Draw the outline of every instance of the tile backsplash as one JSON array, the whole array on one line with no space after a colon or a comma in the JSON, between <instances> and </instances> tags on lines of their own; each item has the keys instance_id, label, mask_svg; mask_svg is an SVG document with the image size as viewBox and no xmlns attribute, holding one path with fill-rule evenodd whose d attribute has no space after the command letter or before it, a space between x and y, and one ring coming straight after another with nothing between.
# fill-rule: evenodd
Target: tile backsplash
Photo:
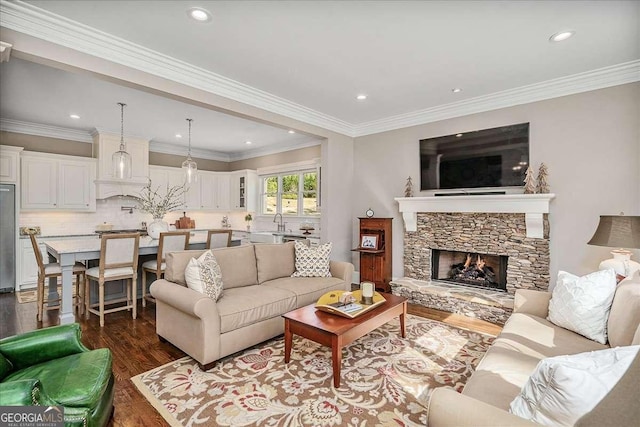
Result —
<instances>
[{"instance_id":1,"label":"tile backsplash","mask_svg":"<svg viewBox=\"0 0 640 427\"><path fill-rule=\"evenodd\" d=\"M136 229L141 228L143 222L150 223L153 219L151 215L135 209L123 209L137 205L133 199L124 197L120 198L116 197L97 201L96 212L57 212L53 211L33 212L20 212L19 227L40 227L42 236L61 235L88 234L93 233L98 225L106 222L112 224L114 229ZM219 212L186 211L186 215L195 221L196 228L220 228L223 216L227 215L232 229L244 230L247 224L244 220L245 212ZM254 214L254 219L251 223L251 230L256 231L276 231L277 226L270 217L258 217ZM302 220L285 217L287 231L298 232ZM164 220L172 224L183 215L183 211L177 211L166 214ZM319 218L311 220L317 229L313 233L319 233Z\"/></svg>"}]
</instances>

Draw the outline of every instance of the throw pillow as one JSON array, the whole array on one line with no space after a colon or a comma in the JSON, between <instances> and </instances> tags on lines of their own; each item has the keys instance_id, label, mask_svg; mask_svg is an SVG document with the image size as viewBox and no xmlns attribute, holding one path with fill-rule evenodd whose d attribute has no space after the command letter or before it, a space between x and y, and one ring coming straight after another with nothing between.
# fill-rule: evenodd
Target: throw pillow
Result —
<instances>
[{"instance_id":1,"label":"throw pillow","mask_svg":"<svg viewBox=\"0 0 640 427\"><path fill-rule=\"evenodd\" d=\"M640 350L640 346L626 346L572 355L553 357L541 360L519 395L510 403L510 412L523 418L548 426L572 426L583 416L591 411L613 388L623 376Z\"/></svg>"},{"instance_id":2,"label":"throw pillow","mask_svg":"<svg viewBox=\"0 0 640 427\"><path fill-rule=\"evenodd\" d=\"M329 258L332 247L332 243L328 243L321 245L316 248L311 248L297 240L295 243L295 271L290 277L331 277L329 265Z\"/></svg>"},{"instance_id":3,"label":"throw pillow","mask_svg":"<svg viewBox=\"0 0 640 427\"><path fill-rule=\"evenodd\" d=\"M223 288L222 276L220 268L215 257L209 249L201 255L198 259L192 258L189 262L185 270L185 280L189 288L203 294L216 301L222 296Z\"/></svg>"},{"instance_id":4,"label":"throw pillow","mask_svg":"<svg viewBox=\"0 0 640 427\"><path fill-rule=\"evenodd\" d=\"M549 306L548 320L556 325L572 331L603 344L607 343L607 322L616 287L616 277L613 269L608 269L595 272L585 276L579 277L563 271L559 272L556 286L553 291Z\"/></svg>"}]
</instances>

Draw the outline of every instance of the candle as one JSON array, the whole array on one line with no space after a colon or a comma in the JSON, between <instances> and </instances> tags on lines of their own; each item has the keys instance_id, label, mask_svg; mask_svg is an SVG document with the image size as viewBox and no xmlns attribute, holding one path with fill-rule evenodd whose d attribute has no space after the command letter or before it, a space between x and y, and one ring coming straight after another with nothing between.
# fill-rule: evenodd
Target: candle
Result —
<instances>
[{"instance_id":1,"label":"candle","mask_svg":"<svg viewBox=\"0 0 640 427\"><path fill-rule=\"evenodd\" d=\"M374 291L374 284L370 282L363 282L362 284L361 282L361 287L362 297L366 298L370 298L373 297Z\"/></svg>"}]
</instances>

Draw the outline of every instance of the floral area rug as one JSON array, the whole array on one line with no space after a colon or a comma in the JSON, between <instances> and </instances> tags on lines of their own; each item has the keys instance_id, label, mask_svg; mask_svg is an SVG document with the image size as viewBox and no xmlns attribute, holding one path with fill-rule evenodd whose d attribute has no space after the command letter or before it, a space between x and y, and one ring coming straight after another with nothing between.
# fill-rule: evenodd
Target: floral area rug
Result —
<instances>
[{"instance_id":1,"label":"floral area rug","mask_svg":"<svg viewBox=\"0 0 640 427\"><path fill-rule=\"evenodd\" d=\"M333 388L331 349L294 335L290 364L284 364L284 339L280 337L223 359L211 370L203 372L192 358L186 357L131 378L139 390L172 426L248 426L253 425L276 426L422 426L426 424L425 410L431 390L438 387L450 386L460 391L493 340L491 336L460 329L435 321L408 315L406 323L406 339L400 338L398 318L360 338L342 350L341 387Z\"/></svg>"}]
</instances>

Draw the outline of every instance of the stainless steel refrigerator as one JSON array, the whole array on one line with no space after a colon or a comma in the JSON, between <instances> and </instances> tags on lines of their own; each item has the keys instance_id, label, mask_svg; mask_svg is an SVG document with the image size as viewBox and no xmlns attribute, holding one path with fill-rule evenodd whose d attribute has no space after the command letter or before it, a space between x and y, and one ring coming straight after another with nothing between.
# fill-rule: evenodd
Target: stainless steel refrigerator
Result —
<instances>
[{"instance_id":1,"label":"stainless steel refrigerator","mask_svg":"<svg viewBox=\"0 0 640 427\"><path fill-rule=\"evenodd\" d=\"M15 186L10 184L0 184L0 293L15 291L16 279L16 264L17 260L16 253L16 234L17 230L15 206L16 201L15 196Z\"/></svg>"}]
</instances>

